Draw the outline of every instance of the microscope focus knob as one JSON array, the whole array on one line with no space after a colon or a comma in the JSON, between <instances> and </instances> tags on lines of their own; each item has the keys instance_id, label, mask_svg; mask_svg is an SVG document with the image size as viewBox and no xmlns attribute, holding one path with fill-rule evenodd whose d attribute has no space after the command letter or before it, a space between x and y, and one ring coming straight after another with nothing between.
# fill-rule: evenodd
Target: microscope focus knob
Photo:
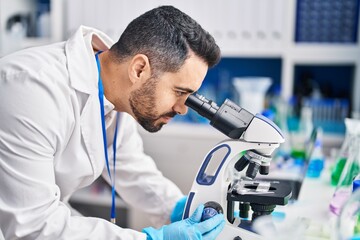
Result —
<instances>
[{"instance_id":1,"label":"microscope focus knob","mask_svg":"<svg viewBox=\"0 0 360 240\"><path fill-rule=\"evenodd\" d=\"M201 221L204 221L220 213L223 213L223 209L219 203L213 201L209 201L204 204L204 209L202 214Z\"/></svg>"}]
</instances>

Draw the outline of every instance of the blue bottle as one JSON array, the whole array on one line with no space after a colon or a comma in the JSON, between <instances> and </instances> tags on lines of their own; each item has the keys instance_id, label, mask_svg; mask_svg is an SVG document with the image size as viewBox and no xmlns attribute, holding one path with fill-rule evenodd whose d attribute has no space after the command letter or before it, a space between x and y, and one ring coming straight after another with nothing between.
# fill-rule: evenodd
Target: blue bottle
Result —
<instances>
[{"instance_id":1,"label":"blue bottle","mask_svg":"<svg viewBox=\"0 0 360 240\"><path fill-rule=\"evenodd\" d=\"M306 174L307 177L314 178L319 178L324 167L324 163L325 159L323 152L322 145L322 139L321 137L317 137L316 142L315 140L314 148L311 154L308 162L308 166ZM319 134L321 132L318 132L318 136Z\"/></svg>"}]
</instances>

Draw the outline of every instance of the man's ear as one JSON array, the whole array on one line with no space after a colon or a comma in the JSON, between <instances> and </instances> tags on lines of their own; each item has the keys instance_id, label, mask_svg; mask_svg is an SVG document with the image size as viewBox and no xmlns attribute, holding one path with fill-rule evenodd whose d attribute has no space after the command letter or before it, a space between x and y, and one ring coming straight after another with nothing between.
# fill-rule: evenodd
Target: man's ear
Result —
<instances>
[{"instance_id":1,"label":"man's ear","mask_svg":"<svg viewBox=\"0 0 360 240\"><path fill-rule=\"evenodd\" d=\"M143 54L136 54L131 60L128 69L128 73L130 80L133 84L149 79L151 76L151 69L149 60L147 56Z\"/></svg>"}]
</instances>

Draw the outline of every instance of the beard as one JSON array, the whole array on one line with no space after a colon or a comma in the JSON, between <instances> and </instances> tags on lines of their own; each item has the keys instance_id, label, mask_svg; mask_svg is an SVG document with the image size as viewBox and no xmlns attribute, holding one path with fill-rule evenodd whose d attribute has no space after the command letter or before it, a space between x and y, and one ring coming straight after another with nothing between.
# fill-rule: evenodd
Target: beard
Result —
<instances>
[{"instance_id":1,"label":"beard","mask_svg":"<svg viewBox=\"0 0 360 240\"><path fill-rule=\"evenodd\" d=\"M132 92L129 99L130 105L135 117L137 121L143 128L149 132L156 132L160 130L165 123L161 122L157 123L156 122L163 117L174 117L177 113L172 111L167 113L159 114L156 110L156 87L158 83L157 79L152 77L146 81L142 87Z\"/></svg>"}]
</instances>

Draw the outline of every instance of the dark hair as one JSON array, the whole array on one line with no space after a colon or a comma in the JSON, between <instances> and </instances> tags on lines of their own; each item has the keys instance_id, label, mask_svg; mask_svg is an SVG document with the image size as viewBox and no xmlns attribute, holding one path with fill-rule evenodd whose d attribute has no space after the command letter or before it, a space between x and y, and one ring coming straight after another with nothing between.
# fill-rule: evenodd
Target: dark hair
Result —
<instances>
[{"instance_id":1,"label":"dark hair","mask_svg":"<svg viewBox=\"0 0 360 240\"><path fill-rule=\"evenodd\" d=\"M187 15L174 7L170 6L160 6L145 13L132 21L125 30L118 41L111 47L110 51L116 61L121 62L128 58L138 54L145 54L149 59L153 74L164 72L175 72L180 69L189 55L190 48L195 54L206 62L209 67L211 67L218 63L220 59L220 50L212 36L200 26L197 22Z\"/></svg>"}]
</instances>

